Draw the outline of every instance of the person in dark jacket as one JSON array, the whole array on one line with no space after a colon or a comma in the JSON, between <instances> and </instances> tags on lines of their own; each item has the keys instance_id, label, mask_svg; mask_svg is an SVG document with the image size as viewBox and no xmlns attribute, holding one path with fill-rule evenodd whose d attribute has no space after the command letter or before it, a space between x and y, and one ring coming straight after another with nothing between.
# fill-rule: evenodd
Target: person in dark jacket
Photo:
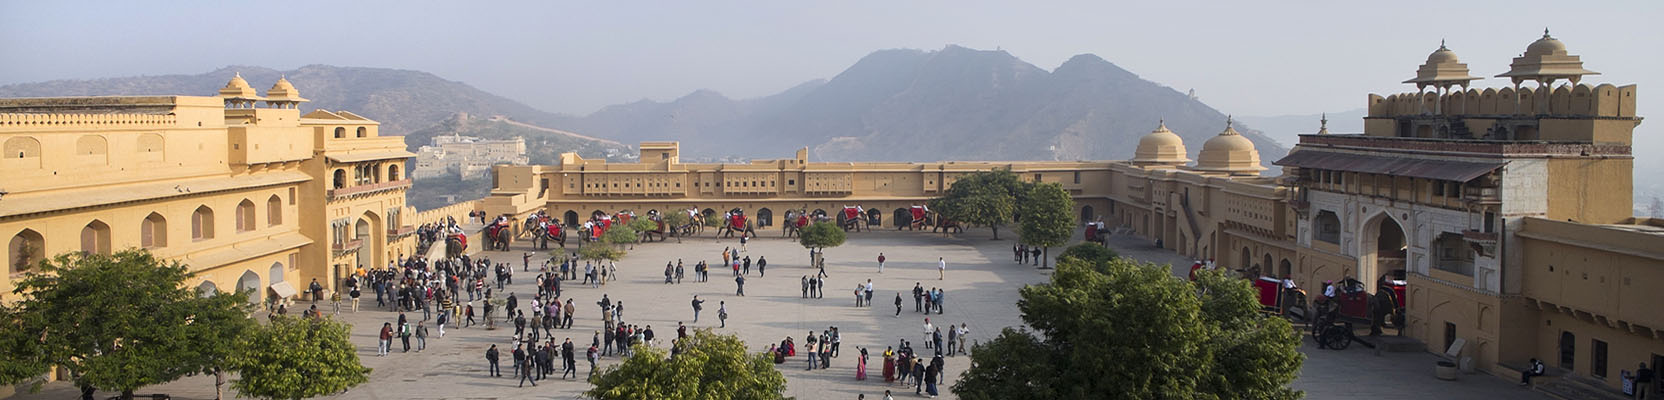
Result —
<instances>
[{"instance_id":1,"label":"person in dark jacket","mask_svg":"<svg viewBox=\"0 0 1664 400\"><path fill-rule=\"evenodd\" d=\"M566 338L564 342L561 346L561 353L563 357L564 364L563 379L570 373L572 378L576 378L576 363L574 350L574 346L570 338Z\"/></svg>"},{"instance_id":2,"label":"person in dark jacket","mask_svg":"<svg viewBox=\"0 0 1664 400\"><path fill-rule=\"evenodd\" d=\"M494 343L485 353L486 360L488 361L488 376L496 377L500 377L499 351Z\"/></svg>"}]
</instances>

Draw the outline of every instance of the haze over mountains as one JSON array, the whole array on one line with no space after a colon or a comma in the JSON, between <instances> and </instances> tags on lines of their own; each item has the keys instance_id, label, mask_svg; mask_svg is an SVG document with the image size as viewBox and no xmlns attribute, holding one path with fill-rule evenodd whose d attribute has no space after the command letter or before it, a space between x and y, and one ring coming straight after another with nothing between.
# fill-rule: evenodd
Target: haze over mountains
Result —
<instances>
[{"instance_id":1,"label":"haze over mountains","mask_svg":"<svg viewBox=\"0 0 1664 400\"><path fill-rule=\"evenodd\" d=\"M1154 129L1161 119L1185 139L1193 155L1205 140L1224 130L1226 115L1174 89L1145 80L1092 54L1079 55L1049 72L1000 51L986 51L950 46L938 51L884 50L872 53L828 81L812 81L768 97L735 101L712 91L699 91L668 102L643 101L607 107L590 115L561 122L568 129L627 142L677 137L686 153L720 156L744 150L747 157L783 157L799 147L810 146L812 159L831 161L898 160L902 161L973 160L1123 159L1131 156L1138 138ZM1267 162L1281 157L1287 150L1261 134L1238 123L1237 128L1255 142Z\"/></svg>"},{"instance_id":2,"label":"haze over mountains","mask_svg":"<svg viewBox=\"0 0 1664 400\"><path fill-rule=\"evenodd\" d=\"M1162 121L1184 138L1193 155L1204 141L1224 129L1226 115L1177 90L1145 80L1094 55L1079 55L1052 71L1046 71L1006 53L949 46L938 51L884 50L872 53L831 79L810 81L771 96L736 100L705 89L668 102L643 101L606 107L587 116L557 115L421 71L312 65L288 71L242 66L227 67L203 74L56 81L0 86L0 97L166 94L211 95L237 72L261 90L283 75L312 100L304 108L345 109L382 122L384 134L406 134L425 129L425 136L445 133L432 130L459 111L478 116L502 116L525 123L631 144L646 140L678 140L688 156L780 158L803 146L812 148L811 158L818 161L894 160L898 161L973 160L1122 159L1130 157L1138 139ZM1267 163L1286 154L1286 148L1238 122L1237 129L1255 142Z\"/></svg>"}]
</instances>

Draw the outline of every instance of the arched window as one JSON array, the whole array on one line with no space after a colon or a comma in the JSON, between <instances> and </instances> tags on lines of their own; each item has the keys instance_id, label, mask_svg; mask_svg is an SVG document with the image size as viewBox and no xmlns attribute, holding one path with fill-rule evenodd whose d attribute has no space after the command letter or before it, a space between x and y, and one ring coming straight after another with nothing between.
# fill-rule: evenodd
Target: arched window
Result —
<instances>
[{"instance_id":1,"label":"arched window","mask_svg":"<svg viewBox=\"0 0 1664 400\"><path fill-rule=\"evenodd\" d=\"M1329 243L1338 244L1340 240L1341 225L1337 215L1333 211L1320 211L1314 219L1313 239Z\"/></svg>"},{"instance_id":2,"label":"arched window","mask_svg":"<svg viewBox=\"0 0 1664 400\"><path fill-rule=\"evenodd\" d=\"M41 157L41 146L39 140L29 137L14 137L6 140L3 146L3 153L0 153L8 162L3 165L15 165L32 168L39 168Z\"/></svg>"},{"instance_id":3,"label":"arched window","mask_svg":"<svg viewBox=\"0 0 1664 400\"><path fill-rule=\"evenodd\" d=\"M203 297L211 297L218 293L217 285L210 281L204 281L196 287L196 290L199 295Z\"/></svg>"},{"instance_id":4,"label":"arched window","mask_svg":"<svg viewBox=\"0 0 1664 400\"><path fill-rule=\"evenodd\" d=\"M236 209L236 228L238 232L246 232L255 229L255 208L253 203L246 199L239 203Z\"/></svg>"},{"instance_id":5,"label":"arched window","mask_svg":"<svg viewBox=\"0 0 1664 400\"><path fill-rule=\"evenodd\" d=\"M196 209L192 215L192 240L197 241L214 238L214 213L210 208L205 205Z\"/></svg>"},{"instance_id":6,"label":"arched window","mask_svg":"<svg viewBox=\"0 0 1664 400\"><path fill-rule=\"evenodd\" d=\"M396 181L400 179L400 170L399 166L395 164L388 167L387 179L389 182Z\"/></svg>"},{"instance_id":7,"label":"arched window","mask_svg":"<svg viewBox=\"0 0 1664 400\"><path fill-rule=\"evenodd\" d=\"M44 241L42 235L30 229L25 229L12 237L8 242L6 261L12 275L28 271L45 258Z\"/></svg>"},{"instance_id":8,"label":"arched window","mask_svg":"<svg viewBox=\"0 0 1664 400\"><path fill-rule=\"evenodd\" d=\"M108 160L108 146L107 141L104 137L96 135L84 135L77 139L76 146L76 153L80 160L85 163L100 164L106 164Z\"/></svg>"},{"instance_id":9,"label":"arched window","mask_svg":"<svg viewBox=\"0 0 1664 400\"><path fill-rule=\"evenodd\" d=\"M360 138L364 138L367 137L367 128L363 127L358 127L356 130L356 137Z\"/></svg>"},{"instance_id":10,"label":"arched window","mask_svg":"<svg viewBox=\"0 0 1664 400\"><path fill-rule=\"evenodd\" d=\"M152 213L141 222L141 247L148 249L165 247L167 242L166 219L157 213Z\"/></svg>"},{"instance_id":11,"label":"arched window","mask_svg":"<svg viewBox=\"0 0 1664 400\"><path fill-rule=\"evenodd\" d=\"M345 138L346 132L345 127L337 127L334 131L334 138L340 139Z\"/></svg>"},{"instance_id":12,"label":"arched window","mask_svg":"<svg viewBox=\"0 0 1664 400\"><path fill-rule=\"evenodd\" d=\"M81 232L81 245L80 249L83 253L109 255L111 250L110 239L110 227L97 219L84 226Z\"/></svg>"},{"instance_id":13,"label":"arched window","mask_svg":"<svg viewBox=\"0 0 1664 400\"><path fill-rule=\"evenodd\" d=\"M267 200L267 220L268 226L276 226L282 224L282 202L279 196L273 195Z\"/></svg>"},{"instance_id":14,"label":"arched window","mask_svg":"<svg viewBox=\"0 0 1664 400\"><path fill-rule=\"evenodd\" d=\"M346 187L346 182L347 178L345 169L336 169L333 174L333 188L337 189L341 189Z\"/></svg>"},{"instance_id":15,"label":"arched window","mask_svg":"<svg viewBox=\"0 0 1664 400\"><path fill-rule=\"evenodd\" d=\"M137 159L144 161L164 161L165 139L160 134L152 133L147 133L139 135L137 150Z\"/></svg>"}]
</instances>

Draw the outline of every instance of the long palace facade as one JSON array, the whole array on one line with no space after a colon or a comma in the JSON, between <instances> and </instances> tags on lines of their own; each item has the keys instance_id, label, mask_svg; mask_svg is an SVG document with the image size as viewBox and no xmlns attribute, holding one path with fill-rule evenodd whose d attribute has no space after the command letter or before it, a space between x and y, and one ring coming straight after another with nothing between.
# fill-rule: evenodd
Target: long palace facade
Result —
<instances>
[{"instance_id":1,"label":"long palace facade","mask_svg":"<svg viewBox=\"0 0 1664 400\"><path fill-rule=\"evenodd\" d=\"M0 99L0 239L7 243L0 253L6 279L0 279L0 301L12 300L14 284L44 258L69 252L106 253L138 247L189 265L195 288L206 291L249 290L251 302L294 298L315 279L329 291L354 268L379 266L414 252L413 225L426 222L404 202L410 184L404 162L411 157L401 136L380 136L376 122L346 111L300 113L299 105L306 101L289 81L280 78L263 97L238 75L214 96L127 96Z\"/></svg>"},{"instance_id":2,"label":"long palace facade","mask_svg":"<svg viewBox=\"0 0 1664 400\"><path fill-rule=\"evenodd\" d=\"M1133 159L1122 161L1041 162L809 163L803 149L794 158L737 164L681 163L676 142L643 142L639 163L615 164L564 154L556 165L497 166L495 189L481 206L492 215L522 217L542 210L571 225L596 212L739 208L756 217L762 227L777 226L785 209L834 211L860 205L893 227L907 208L937 196L963 174L1005 167L1025 180L1061 183L1075 199L1080 223L1098 220L1190 257L1262 276L1290 278L1315 292L1324 282L1355 278L1371 290L1380 278L1406 281L1405 316L1398 332L1442 353L1459 339L1464 342L1457 360L1462 369L1510 375L1532 357L1581 377L1617 387L1621 369L1664 361L1664 316L1650 307L1664 302L1664 292L1651 289L1664 281L1664 221L1632 216L1633 132L1642 119L1635 115L1635 85L1583 84L1582 77L1594 75L1558 40L1544 34L1501 75L1511 86L1480 89L1453 51L1441 45L1409 81L1419 91L1384 97L1370 94L1364 134L1330 134L1322 123L1316 134L1303 135L1291 155L1271 163L1285 168L1282 177L1260 177L1263 166L1251 142L1229 127L1204 143L1193 163L1181 138L1162 125L1140 140Z\"/></svg>"}]
</instances>

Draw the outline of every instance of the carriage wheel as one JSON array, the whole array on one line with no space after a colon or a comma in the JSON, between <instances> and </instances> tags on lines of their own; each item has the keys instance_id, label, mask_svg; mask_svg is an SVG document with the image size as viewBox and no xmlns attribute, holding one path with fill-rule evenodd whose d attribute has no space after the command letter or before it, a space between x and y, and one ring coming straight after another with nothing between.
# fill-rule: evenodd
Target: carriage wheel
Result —
<instances>
[{"instance_id":1,"label":"carriage wheel","mask_svg":"<svg viewBox=\"0 0 1664 400\"><path fill-rule=\"evenodd\" d=\"M1328 344L1328 348L1335 350L1344 350L1352 343L1350 331L1343 325L1336 325L1329 328L1330 333L1324 336L1329 337Z\"/></svg>"}]
</instances>

